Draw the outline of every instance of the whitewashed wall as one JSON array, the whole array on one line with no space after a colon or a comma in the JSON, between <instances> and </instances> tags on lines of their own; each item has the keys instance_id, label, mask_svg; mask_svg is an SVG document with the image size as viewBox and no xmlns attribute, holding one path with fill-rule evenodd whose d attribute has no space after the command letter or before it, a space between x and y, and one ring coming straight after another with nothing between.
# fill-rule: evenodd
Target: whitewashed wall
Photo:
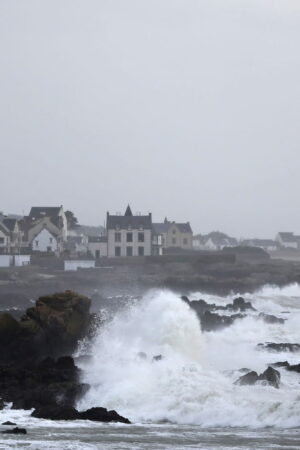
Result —
<instances>
[{"instance_id":1,"label":"whitewashed wall","mask_svg":"<svg viewBox=\"0 0 300 450\"><path fill-rule=\"evenodd\" d=\"M58 244L57 239L46 229L42 229L38 234L33 240L32 243L32 249L33 251L46 252L48 251L55 252L58 250Z\"/></svg>"},{"instance_id":2,"label":"whitewashed wall","mask_svg":"<svg viewBox=\"0 0 300 450\"><path fill-rule=\"evenodd\" d=\"M9 255L0 255L0 267L10 267L8 266L12 265L13 261L13 256Z\"/></svg>"},{"instance_id":3,"label":"whitewashed wall","mask_svg":"<svg viewBox=\"0 0 300 450\"><path fill-rule=\"evenodd\" d=\"M95 268L95 260L65 260L64 263L64 270L67 271L74 271L78 270L78 268L86 269L91 268Z\"/></svg>"},{"instance_id":4,"label":"whitewashed wall","mask_svg":"<svg viewBox=\"0 0 300 450\"><path fill-rule=\"evenodd\" d=\"M30 264L30 255L15 255L14 258L14 265L17 267L25 266Z\"/></svg>"}]
</instances>

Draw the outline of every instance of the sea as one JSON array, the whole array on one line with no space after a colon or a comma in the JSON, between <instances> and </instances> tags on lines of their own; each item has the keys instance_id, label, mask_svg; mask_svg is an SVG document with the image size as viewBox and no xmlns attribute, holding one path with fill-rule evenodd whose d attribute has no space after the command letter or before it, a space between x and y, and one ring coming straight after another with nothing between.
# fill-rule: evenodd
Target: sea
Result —
<instances>
[{"instance_id":1,"label":"sea","mask_svg":"<svg viewBox=\"0 0 300 450\"><path fill-rule=\"evenodd\" d=\"M287 361L291 364L300 364L300 352L270 352L256 346L260 343L300 343L300 285L293 284L283 288L266 286L256 292L242 295L256 309L223 330L203 332L196 314L176 293L165 290L147 292L142 299L132 299L121 306L117 312L112 313L108 310L99 312L104 318L92 342L82 342L75 356L82 369L82 381L90 384L91 388L76 406L80 411L97 405L112 409L131 420L132 425L116 424L104 424L87 421L51 421L31 418L31 411L12 410L9 404L0 414L0 423L9 420L27 429L27 435L16 436L0 434L0 449L28 449L33 450L54 449L265 449L300 449L300 374L278 367L281 378L279 389L262 383L251 386L240 386L234 382L249 369L261 373L271 364L280 361ZM226 297L194 292L189 295L190 300L203 299L207 302L222 305L230 302L238 295L233 293ZM269 324L257 316L261 312L285 319L284 323ZM1 425L0 431L9 427ZM231 313L220 310L220 314Z\"/></svg>"}]
</instances>

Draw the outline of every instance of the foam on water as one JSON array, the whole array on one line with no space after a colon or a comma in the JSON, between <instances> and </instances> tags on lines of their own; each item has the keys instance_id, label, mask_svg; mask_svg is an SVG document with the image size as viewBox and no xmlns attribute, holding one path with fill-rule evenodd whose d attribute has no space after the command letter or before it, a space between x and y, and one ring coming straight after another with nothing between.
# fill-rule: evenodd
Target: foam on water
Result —
<instances>
[{"instance_id":1,"label":"foam on water","mask_svg":"<svg viewBox=\"0 0 300 450\"><path fill-rule=\"evenodd\" d=\"M236 370L245 367L262 372L269 363L287 359L292 363L299 362L300 354L277 354L256 350L258 342L300 342L299 322L300 316L300 288L296 284L283 289L266 287L254 294L245 295L259 311L277 314L287 311L285 324L267 324L253 316L238 320L230 327L221 331L202 333L195 313L176 294L166 291L154 292L124 311L117 313L113 319L101 327L93 345L93 358L84 371L84 381L90 384L91 388L79 405L81 409L101 405L115 410L136 422L156 422L166 420L181 424L196 424L204 427L219 426L239 426L262 427L267 426L290 427L300 426L300 415L299 374L281 370L282 378L280 389L264 386L237 386L233 383L241 374ZM212 303L223 304L233 299L213 296L204 296L200 293L192 297L203 298ZM152 361L154 355L163 355L162 361ZM138 355L141 351L147 355L146 360Z\"/></svg>"}]
</instances>

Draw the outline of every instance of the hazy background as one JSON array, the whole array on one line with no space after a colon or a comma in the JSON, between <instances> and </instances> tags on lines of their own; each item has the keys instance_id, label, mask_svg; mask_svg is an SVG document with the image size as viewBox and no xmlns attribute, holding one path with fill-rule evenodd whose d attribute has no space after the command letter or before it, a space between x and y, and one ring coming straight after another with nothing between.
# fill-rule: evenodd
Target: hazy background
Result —
<instances>
[{"instance_id":1,"label":"hazy background","mask_svg":"<svg viewBox=\"0 0 300 450\"><path fill-rule=\"evenodd\" d=\"M134 211L152 212L156 222L167 216L178 221L190 221L196 233L219 229L235 236L272 237L278 231L300 231L300 0L22 0L0 0L0 149L1 155L0 190L0 209L7 213L28 213L31 205L62 205L74 211L82 223L102 224L107 211L123 211L129 201Z\"/></svg>"}]
</instances>

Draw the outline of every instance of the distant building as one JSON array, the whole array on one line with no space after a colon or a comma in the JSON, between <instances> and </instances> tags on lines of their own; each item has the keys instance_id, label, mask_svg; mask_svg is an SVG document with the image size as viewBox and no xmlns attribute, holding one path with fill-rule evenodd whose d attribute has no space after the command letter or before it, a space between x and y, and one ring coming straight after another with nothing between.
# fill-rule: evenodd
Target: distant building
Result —
<instances>
[{"instance_id":1,"label":"distant building","mask_svg":"<svg viewBox=\"0 0 300 450\"><path fill-rule=\"evenodd\" d=\"M281 248L286 248L297 249L299 248L300 240L300 236L296 236L293 232L279 232L276 237L275 239Z\"/></svg>"},{"instance_id":2,"label":"distant building","mask_svg":"<svg viewBox=\"0 0 300 450\"><path fill-rule=\"evenodd\" d=\"M18 219L14 217L4 215L0 212L0 249L2 253L9 253L14 254L20 252L21 240L21 234L19 226Z\"/></svg>"},{"instance_id":3,"label":"distant building","mask_svg":"<svg viewBox=\"0 0 300 450\"><path fill-rule=\"evenodd\" d=\"M152 251L152 217L150 212L148 215L133 215L129 204L124 215L112 215L107 212L107 255L110 257L150 256Z\"/></svg>"},{"instance_id":4,"label":"distant building","mask_svg":"<svg viewBox=\"0 0 300 450\"><path fill-rule=\"evenodd\" d=\"M10 232L2 222L0 222L0 252L3 253L9 253L10 245Z\"/></svg>"},{"instance_id":5,"label":"distant building","mask_svg":"<svg viewBox=\"0 0 300 450\"><path fill-rule=\"evenodd\" d=\"M58 207L32 207L29 215L24 217L24 218L20 223L22 231L22 247L30 249L33 252L51 252L58 255L65 250L67 238L67 220L62 206Z\"/></svg>"},{"instance_id":6,"label":"distant building","mask_svg":"<svg viewBox=\"0 0 300 450\"><path fill-rule=\"evenodd\" d=\"M233 247L237 246L237 240L225 234L218 231L214 231L206 235L198 235L194 236L193 241L193 246L195 250L200 250L217 251L221 250L226 247Z\"/></svg>"},{"instance_id":7,"label":"distant building","mask_svg":"<svg viewBox=\"0 0 300 450\"><path fill-rule=\"evenodd\" d=\"M248 240L243 240L240 244L240 246L256 247L261 248L266 251L268 252L272 252L278 250L278 244L276 241L269 239L246 239Z\"/></svg>"},{"instance_id":8,"label":"distant building","mask_svg":"<svg viewBox=\"0 0 300 450\"><path fill-rule=\"evenodd\" d=\"M193 233L189 222L183 223L178 223L174 221L170 221L166 218L163 223L153 223L153 253L157 255L161 255L167 249L176 249L191 250L193 247Z\"/></svg>"},{"instance_id":9,"label":"distant building","mask_svg":"<svg viewBox=\"0 0 300 450\"><path fill-rule=\"evenodd\" d=\"M88 252L96 259L98 259L103 257L107 257L108 254L107 249L107 237L105 236L89 236L88 239Z\"/></svg>"}]
</instances>

